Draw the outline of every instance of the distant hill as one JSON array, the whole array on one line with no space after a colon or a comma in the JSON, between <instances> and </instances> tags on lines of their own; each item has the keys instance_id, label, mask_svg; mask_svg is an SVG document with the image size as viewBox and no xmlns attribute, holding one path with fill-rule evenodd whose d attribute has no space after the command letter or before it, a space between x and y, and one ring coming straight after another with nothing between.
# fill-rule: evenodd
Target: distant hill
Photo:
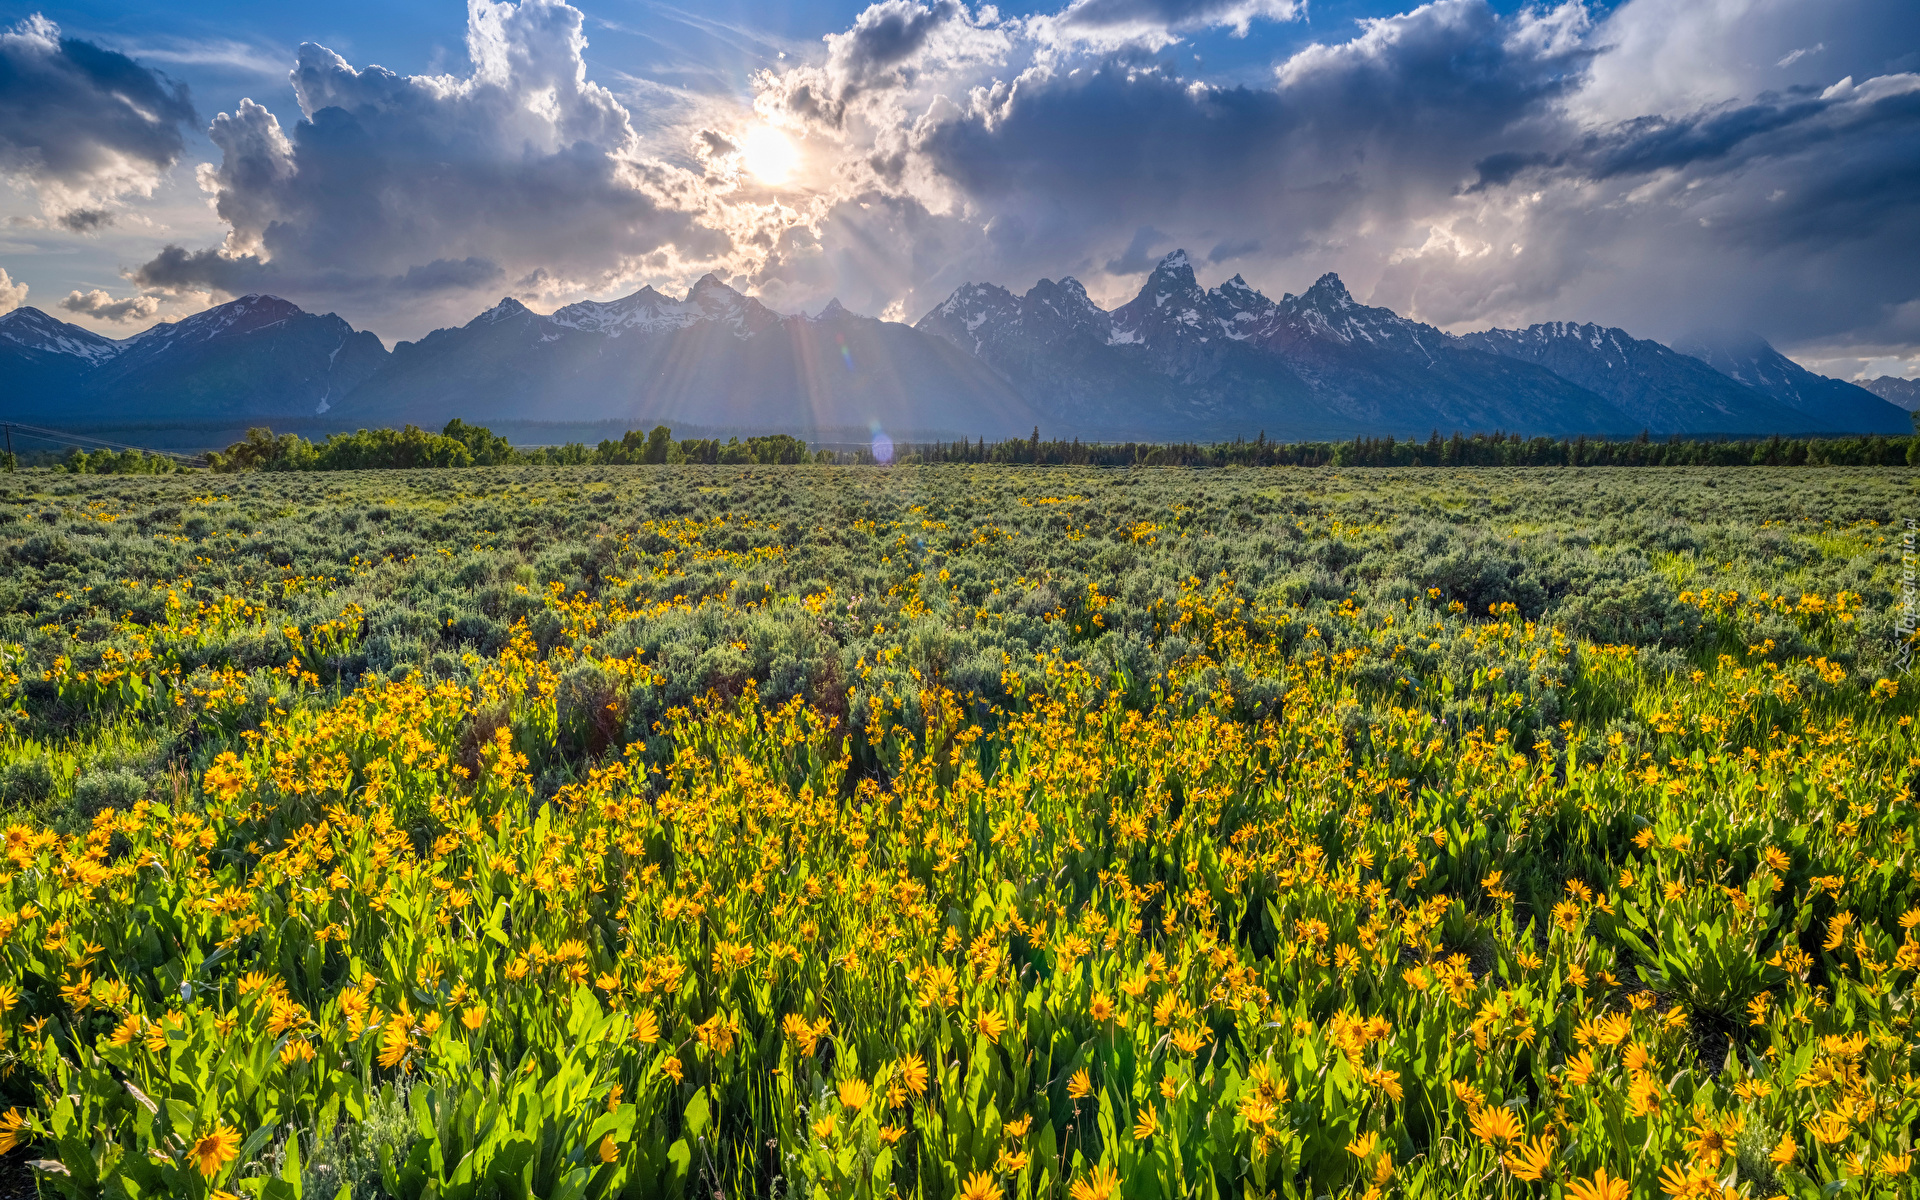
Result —
<instances>
[{"instance_id":1,"label":"distant hill","mask_svg":"<svg viewBox=\"0 0 1920 1200\"><path fill-rule=\"evenodd\" d=\"M1595 325L1557 322L1456 336L1354 299L1336 274L1273 301L1237 277L1203 289L1186 253L1162 259L1133 300L1105 311L1075 279L1042 280L1021 297L990 283L965 284L913 325L856 316L835 302L816 316L780 315L709 274L678 300L648 287L618 301L577 303L543 316L510 297L466 323L387 350L374 335L272 296L250 295L123 340L108 339L26 307L0 317L0 418L57 425L219 426L276 422L344 428L467 421L558 426L673 424L830 437L882 429L897 437L1010 437L1040 426L1048 435L1096 440L1303 439L1488 431L1557 436L1909 433L1914 382L1884 378L1865 388L1810 373L1756 338L1674 348Z\"/></svg>"}]
</instances>

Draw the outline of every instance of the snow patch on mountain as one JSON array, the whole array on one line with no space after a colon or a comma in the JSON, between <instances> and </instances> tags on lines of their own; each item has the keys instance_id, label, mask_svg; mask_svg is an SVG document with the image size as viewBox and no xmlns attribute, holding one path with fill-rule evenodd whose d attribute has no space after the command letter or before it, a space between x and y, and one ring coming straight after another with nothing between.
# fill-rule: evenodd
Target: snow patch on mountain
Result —
<instances>
[{"instance_id":1,"label":"snow patch on mountain","mask_svg":"<svg viewBox=\"0 0 1920 1200\"><path fill-rule=\"evenodd\" d=\"M74 357L90 364L97 364L116 356L126 343L107 338L50 316L37 308L21 307L0 316L0 340L28 350Z\"/></svg>"}]
</instances>

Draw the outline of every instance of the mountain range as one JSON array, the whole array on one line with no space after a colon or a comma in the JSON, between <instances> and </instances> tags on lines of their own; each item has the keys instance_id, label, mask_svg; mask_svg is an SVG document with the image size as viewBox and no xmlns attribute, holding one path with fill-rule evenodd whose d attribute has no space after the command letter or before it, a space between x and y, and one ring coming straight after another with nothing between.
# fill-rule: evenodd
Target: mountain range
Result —
<instances>
[{"instance_id":1,"label":"mountain range","mask_svg":"<svg viewBox=\"0 0 1920 1200\"><path fill-rule=\"evenodd\" d=\"M1163 258L1134 300L1106 311L1074 279L1041 280L1020 297L994 284L965 284L912 326L855 315L835 302L815 316L779 314L709 274L678 300L647 287L618 301L575 303L543 316L509 297L468 322L387 350L375 335L271 296L250 295L116 341L24 307L0 316L0 419L61 425L318 421L339 427L470 422L677 422L754 431L888 430L898 436L1017 436L1038 425L1050 435L1097 439L1328 438L1501 430L1555 436L1910 433L1914 382L1886 377L1865 388L1811 373L1755 338L1669 347L1610 327L1560 322L1458 335L1355 301L1337 275L1324 275L1302 294L1268 299L1238 276L1205 290L1184 251Z\"/></svg>"}]
</instances>

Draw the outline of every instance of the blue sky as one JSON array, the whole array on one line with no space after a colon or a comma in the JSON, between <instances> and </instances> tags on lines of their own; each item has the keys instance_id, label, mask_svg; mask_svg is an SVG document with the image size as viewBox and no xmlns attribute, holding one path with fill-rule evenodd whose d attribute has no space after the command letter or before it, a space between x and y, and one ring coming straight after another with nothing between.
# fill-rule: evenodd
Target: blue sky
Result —
<instances>
[{"instance_id":1,"label":"blue sky","mask_svg":"<svg viewBox=\"0 0 1920 1200\"><path fill-rule=\"evenodd\" d=\"M1356 295L1456 330L1550 319L1596 320L1655 337L1751 329L1830 374L1920 372L1920 7L1907 0L1643 0L1522 6L1507 0L1443 0L1421 7L1346 0L1068 0L1052 3L555 0L261 5L217 2L0 4L0 51L15 68L0 79L0 307L26 302L115 337L249 290L270 290L396 339L464 320L507 293L542 309L653 285L680 289L710 270L783 310L816 309L835 295L856 310L910 321L969 279L1023 289L1042 276L1076 275L1103 303L1127 299L1158 254L1190 249L1207 284L1235 273L1274 295L1338 270Z\"/></svg>"}]
</instances>

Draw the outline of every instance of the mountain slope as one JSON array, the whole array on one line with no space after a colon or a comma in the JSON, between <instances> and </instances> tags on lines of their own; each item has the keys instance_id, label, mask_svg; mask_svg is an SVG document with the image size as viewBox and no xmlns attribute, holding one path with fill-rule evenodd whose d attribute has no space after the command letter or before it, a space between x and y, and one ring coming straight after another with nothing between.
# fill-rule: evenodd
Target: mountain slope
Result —
<instances>
[{"instance_id":1,"label":"mountain slope","mask_svg":"<svg viewBox=\"0 0 1920 1200\"><path fill-rule=\"evenodd\" d=\"M1797 411L1695 359L1651 340L1635 339L1621 329L1553 321L1518 330L1496 329L1462 335L1461 343L1486 352L1537 364L1605 398L1641 428L1668 433L1711 435L1751 435L1793 429L1802 418Z\"/></svg>"},{"instance_id":2,"label":"mountain slope","mask_svg":"<svg viewBox=\"0 0 1920 1200\"><path fill-rule=\"evenodd\" d=\"M120 344L119 352L103 362L84 380L92 417L122 419L163 413L171 420L313 417L344 397L383 363L388 353L373 333L355 330L339 316L310 314L275 296L249 295L176 322L157 325Z\"/></svg>"},{"instance_id":3,"label":"mountain slope","mask_svg":"<svg viewBox=\"0 0 1920 1200\"><path fill-rule=\"evenodd\" d=\"M24 421L52 419L71 405L87 374L99 364L117 355L122 344L48 315L37 308L22 307L0 315L0 381L0 415Z\"/></svg>"},{"instance_id":4,"label":"mountain slope","mask_svg":"<svg viewBox=\"0 0 1920 1200\"><path fill-rule=\"evenodd\" d=\"M1799 414L1800 426L1766 431L1784 433L1875 433L1897 435L1912 433L1912 422L1904 411L1862 387L1812 373L1778 352L1768 343L1758 338L1721 338L1689 341L1676 347L1733 379L1763 393Z\"/></svg>"},{"instance_id":5,"label":"mountain slope","mask_svg":"<svg viewBox=\"0 0 1920 1200\"><path fill-rule=\"evenodd\" d=\"M873 428L996 437L1018 435L1035 424L1037 414L1001 380L954 346L901 325L853 315L835 303L817 317L782 317L709 275L678 302L647 288L619 301L573 305L545 317L508 298L464 326L396 346L392 358L336 410L342 421L437 424L457 415L471 421L681 421L716 427L815 432Z\"/></svg>"}]
</instances>

